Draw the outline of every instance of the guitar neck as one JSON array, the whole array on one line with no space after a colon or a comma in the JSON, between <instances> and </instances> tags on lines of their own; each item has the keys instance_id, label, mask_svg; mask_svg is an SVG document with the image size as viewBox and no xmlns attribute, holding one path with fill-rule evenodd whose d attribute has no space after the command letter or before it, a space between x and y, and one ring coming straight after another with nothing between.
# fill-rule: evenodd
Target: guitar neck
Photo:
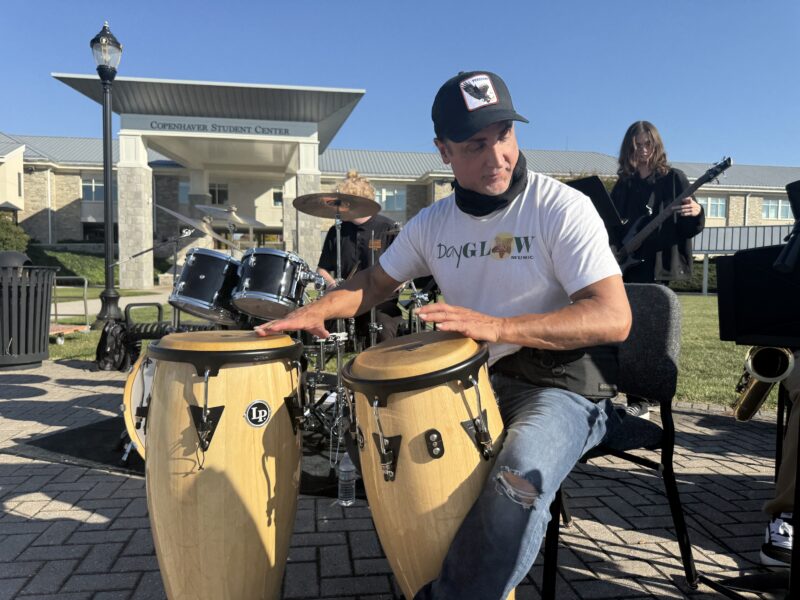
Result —
<instances>
[{"instance_id":1,"label":"guitar neck","mask_svg":"<svg viewBox=\"0 0 800 600\"><path fill-rule=\"evenodd\" d=\"M642 244L664 221L673 216L673 208L681 204L683 200L690 196L709 180L701 177L693 183L659 212L656 216L622 247L621 254L628 255L636 251Z\"/></svg>"}]
</instances>

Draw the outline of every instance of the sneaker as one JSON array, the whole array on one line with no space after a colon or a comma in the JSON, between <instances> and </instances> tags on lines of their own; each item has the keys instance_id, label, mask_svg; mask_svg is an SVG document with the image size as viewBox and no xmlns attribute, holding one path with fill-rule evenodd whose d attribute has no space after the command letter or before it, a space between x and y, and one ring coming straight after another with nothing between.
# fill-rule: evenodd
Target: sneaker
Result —
<instances>
[{"instance_id":1,"label":"sneaker","mask_svg":"<svg viewBox=\"0 0 800 600\"><path fill-rule=\"evenodd\" d=\"M781 513L780 517L773 518L768 525L765 534L765 542L761 548L760 557L762 564L767 566L788 567L791 565L791 561L793 529L792 513Z\"/></svg>"},{"instance_id":2,"label":"sneaker","mask_svg":"<svg viewBox=\"0 0 800 600\"><path fill-rule=\"evenodd\" d=\"M645 402L635 402L628 405L625 411L626 416L643 418L645 420L649 420L650 416L649 409L649 405Z\"/></svg>"}]
</instances>

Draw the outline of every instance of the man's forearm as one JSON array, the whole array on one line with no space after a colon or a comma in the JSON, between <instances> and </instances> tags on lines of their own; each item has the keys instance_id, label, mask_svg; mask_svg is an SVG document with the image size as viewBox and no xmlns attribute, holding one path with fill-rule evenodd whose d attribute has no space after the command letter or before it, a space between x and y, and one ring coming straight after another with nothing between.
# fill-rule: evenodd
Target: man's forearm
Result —
<instances>
[{"instance_id":1,"label":"man's forearm","mask_svg":"<svg viewBox=\"0 0 800 600\"><path fill-rule=\"evenodd\" d=\"M339 286L318 300L306 307L310 310L319 311L318 314L325 320L336 318L349 318L365 312L375 305L389 297L389 294L383 294L385 286L373 280L375 273L373 268L357 273L353 278Z\"/></svg>"},{"instance_id":2,"label":"man's forearm","mask_svg":"<svg viewBox=\"0 0 800 600\"><path fill-rule=\"evenodd\" d=\"M503 319L500 331L499 341L529 347L557 350L565 350L624 341L627 337L630 326L630 314L628 310L616 307L610 307L592 298L577 301L553 313L522 315Z\"/></svg>"}]
</instances>

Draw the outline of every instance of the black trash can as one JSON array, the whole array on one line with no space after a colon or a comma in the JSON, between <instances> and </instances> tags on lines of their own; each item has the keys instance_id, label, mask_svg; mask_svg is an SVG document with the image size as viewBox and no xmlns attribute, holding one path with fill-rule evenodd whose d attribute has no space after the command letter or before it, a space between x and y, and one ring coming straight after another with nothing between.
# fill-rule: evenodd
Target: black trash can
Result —
<instances>
[{"instance_id":1,"label":"black trash can","mask_svg":"<svg viewBox=\"0 0 800 600\"><path fill-rule=\"evenodd\" d=\"M21 368L30 368L38 366L49 357L49 327L51 308L51 296L57 267L47 267L25 266L31 262L26 255L15 252L2 252L0 256L0 369Z\"/></svg>"}]
</instances>

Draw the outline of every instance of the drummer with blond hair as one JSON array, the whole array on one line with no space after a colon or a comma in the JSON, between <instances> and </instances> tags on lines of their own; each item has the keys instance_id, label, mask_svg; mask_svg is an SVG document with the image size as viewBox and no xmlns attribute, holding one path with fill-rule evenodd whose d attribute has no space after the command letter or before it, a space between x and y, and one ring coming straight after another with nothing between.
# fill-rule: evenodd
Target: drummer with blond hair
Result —
<instances>
[{"instance_id":1,"label":"drummer with blond hair","mask_svg":"<svg viewBox=\"0 0 800 600\"><path fill-rule=\"evenodd\" d=\"M446 555L439 576L416 592L418 598L459 598L505 599L528 573L538 553L550 515L549 507L562 483L584 453L602 441L613 413L609 399L594 402L577 393L509 373L503 367L516 357L522 360L535 351L569 350L626 340L632 317L619 268L609 246L604 224L586 196L551 178L529 170L515 138L515 121L528 122L515 111L506 83L493 72L477 71L457 74L442 85L433 103L434 143L444 164L451 166L455 179L453 194L428 206L409 221L375 267L360 272L333 292L282 319L257 327L260 336L299 328L326 338L325 319L355 315L386 298L401 282L433 274L446 301L421 307L417 315L441 329L488 342L491 382L507 434L482 491L461 524Z\"/></svg>"},{"instance_id":2,"label":"drummer with blond hair","mask_svg":"<svg viewBox=\"0 0 800 600\"><path fill-rule=\"evenodd\" d=\"M329 290L338 286L342 282L335 279L334 274L343 280L369 268L371 264L370 242L374 240L376 246L381 246L376 251L375 257L380 256L388 242L399 227L397 223L380 214L370 216L344 220L341 227L341 266L337 273L336 229L333 225L326 234L318 264L317 271L324 279ZM380 326L377 337L379 342L395 338L403 316L397 304L397 295L376 306L376 322ZM375 191L368 179L359 175L357 171L349 170L345 179L337 187L336 191L340 193L375 200ZM360 338L369 338L370 313L366 312L355 319L356 335Z\"/></svg>"}]
</instances>

